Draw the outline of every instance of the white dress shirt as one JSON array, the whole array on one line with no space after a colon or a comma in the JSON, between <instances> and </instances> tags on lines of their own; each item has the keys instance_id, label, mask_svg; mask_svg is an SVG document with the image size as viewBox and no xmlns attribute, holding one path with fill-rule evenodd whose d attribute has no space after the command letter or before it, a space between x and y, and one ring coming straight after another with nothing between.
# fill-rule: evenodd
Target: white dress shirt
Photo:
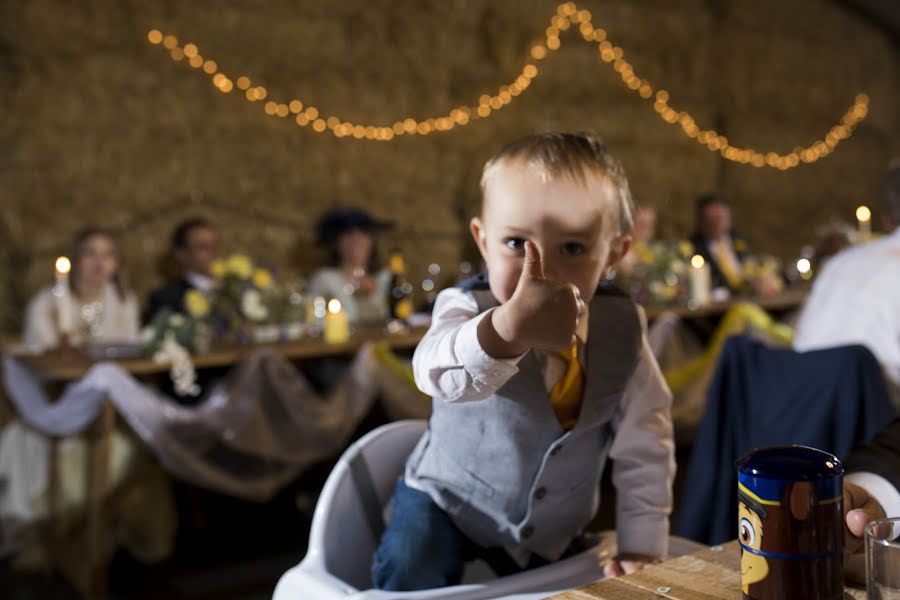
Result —
<instances>
[{"instance_id":1,"label":"white dress shirt","mask_svg":"<svg viewBox=\"0 0 900 600\"><path fill-rule=\"evenodd\" d=\"M183 278L195 288L204 292L209 292L213 291L216 285L216 280L212 277L191 271L186 271Z\"/></svg>"},{"instance_id":2,"label":"white dress shirt","mask_svg":"<svg viewBox=\"0 0 900 600\"><path fill-rule=\"evenodd\" d=\"M796 350L805 351L852 344L861 344L870 349L880 362L886 374L896 386L900 386L900 227L891 234L879 240L843 251L828 262L818 277L798 323L794 344Z\"/></svg>"}]
</instances>

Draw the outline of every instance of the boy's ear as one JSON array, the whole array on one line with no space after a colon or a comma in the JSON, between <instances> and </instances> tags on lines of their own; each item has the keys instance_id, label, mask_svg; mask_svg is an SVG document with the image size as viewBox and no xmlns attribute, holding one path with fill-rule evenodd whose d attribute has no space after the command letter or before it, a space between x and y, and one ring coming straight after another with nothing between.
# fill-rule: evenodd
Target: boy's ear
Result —
<instances>
[{"instance_id":1,"label":"boy's ear","mask_svg":"<svg viewBox=\"0 0 900 600\"><path fill-rule=\"evenodd\" d=\"M606 267L608 269L616 266L621 260L628 253L631 248L633 239L631 234L621 234L614 239L611 245Z\"/></svg>"},{"instance_id":2,"label":"boy's ear","mask_svg":"<svg viewBox=\"0 0 900 600\"><path fill-rule=\"evenodd\" d=\"M486 261L486 233L480 217L473 217L470 222L470 231L475 242L483 259Z\"/></svg>"}]
</instances>

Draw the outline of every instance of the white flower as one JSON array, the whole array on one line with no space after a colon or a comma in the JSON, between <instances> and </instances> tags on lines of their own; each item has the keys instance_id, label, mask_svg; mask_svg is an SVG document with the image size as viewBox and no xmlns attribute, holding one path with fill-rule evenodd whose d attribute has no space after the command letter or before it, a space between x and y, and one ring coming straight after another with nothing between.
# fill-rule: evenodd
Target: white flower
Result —
<instances>
[{"instance_id":1,"label":"white flower","mask_svg":"<svg viewBox=\"0 0 900 600\"><path fill-rule=\"evenodd\" d=\"M669 268L672 272L678 275L683 275L686 271L686 262L679 260L672 260L670 263Z\"/></svg>"},{"instance_id":2,"label":"white flower","mask_svg":"<svg viewBox=\"0 0 900 600\"><path fill-rule=\"evenodd\" d=\"M196 383L196 373L187 350L177 342L172 331L167 331L159 349L153 356L154 363L170 363L170 376L173 382L176 393L183 396L187 395L196 396L201 392L200 388Z\"/></svg>"},{"instance_id":3,"label":"white flower","mask_svg":"<svg viewBox=\"0 0 900 600\"><path fill-rule=\"evenodd\" d=\"M241 301L241 310L246 317L253 321L261 321L267 318L269 312L262 301L262 297L258 290L252 289L248 289L242 294Z\"/></svg>"},{"instance_id":4,"label":"white flower","mask_svg":"<svg viewBox=\"0 0 900 600\"><path fill-rule=\"evenodd\" d=\"M140 340L143 345L150 344L155 338L156 333L155 329L151 326L146 326L141 330L140 335Z\"/></svg>"}]
</instances>

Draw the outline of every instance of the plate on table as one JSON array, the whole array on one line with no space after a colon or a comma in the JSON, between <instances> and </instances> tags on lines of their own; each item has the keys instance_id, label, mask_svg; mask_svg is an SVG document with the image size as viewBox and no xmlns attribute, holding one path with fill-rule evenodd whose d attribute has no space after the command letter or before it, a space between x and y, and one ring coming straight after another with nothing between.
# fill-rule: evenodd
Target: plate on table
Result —
<instances>
[{"instance_id":1,"label":"plate on table","mask_svg":"<svg viewBox=\"0 0 900 600\"><path fill-rule=\"evenodd\" d=\"M95 360L103 360L132 359L144 357L144 350L142 344L135 344L119 343L117 344L94 344L88 345L85 349L86 354Z\"/></svg>"}]
</instances>

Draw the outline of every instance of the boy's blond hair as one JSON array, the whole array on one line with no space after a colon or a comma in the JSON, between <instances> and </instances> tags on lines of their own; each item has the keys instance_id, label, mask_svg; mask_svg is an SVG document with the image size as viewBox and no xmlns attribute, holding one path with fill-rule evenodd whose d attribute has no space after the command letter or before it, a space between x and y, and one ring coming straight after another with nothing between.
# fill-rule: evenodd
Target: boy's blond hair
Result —
<instances>
[{"instance_id":1,"label":"boy's blond hair","mask_svg":"<svg viewBox=\"0 0 900 600\"><path fill-rule=\"evenodd\" d=\"M632 231L634 207L627 178L619 160L609 153L600 137L590 132L548 132L532 134L506 145L485 164L481 181L481 186L483 197L491 174L504 160L521 160L545 171L549 177L563 176L570 177L580 182L585 182L585 172L594 172L609 178L618 195L619 217L619 234Z\"/></svg>"}]
</instances>

